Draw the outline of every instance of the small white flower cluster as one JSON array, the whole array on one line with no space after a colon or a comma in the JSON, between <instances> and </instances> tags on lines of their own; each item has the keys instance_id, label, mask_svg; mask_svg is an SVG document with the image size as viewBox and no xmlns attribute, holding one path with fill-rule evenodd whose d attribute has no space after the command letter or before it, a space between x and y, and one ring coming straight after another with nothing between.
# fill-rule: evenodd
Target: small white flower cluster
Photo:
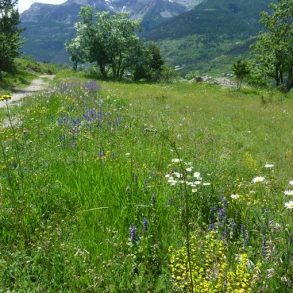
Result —
<instances>
[{"instance_id":1,"label":"small white flower cluster","mask_svg":"<svg viewBox=\"0 0 293 293\"><path fill-rule=\"evenodd\" d=\"M257 176L253 178L252 183L256 184L254 183L260 183L265 181L265 177L259 176Z\"/></svg>"},{"instance_id":2,"label":"small white flower cluster","mask_svg":"<svg viewBox=\"0 0 293 293\"><path fill-rule=\"evenodd\" d=\"M233 199L239 199L240 197L240 195L236 194L232 194L230 197Z\"/></svg>"},{"instance_id":3,"label":"small white flower cluster","mask_svg":"<svg viewBox=\"0 0 293 293\"><path fill-rule=\"evenodd\" d=\"M293 201L291 200L289 201L284 204L285 208L289 209L293 209ZM291 189L286 190L284 191L284 195L289 196L293 196L293 190ZM289 181L289 185L292 186L293 186L293 181Z\"/></svg>"},{"instance_id":4,"label":"small white flower cluster","mask_svg":"<svg viewBox=\"0 0 293 293\"><path fill-rule=\"evenodd\" d=\"M198 191L197 190L198 186L209 186L212 184L208 182L203 182L202 179L200 172L193 172L193 170L192 163L186 163L181 160L182 159L175 158L171 161L173 165L181 163L180 164L180 165L178 169L185 173L185 174L178 172L178 170L165 175L165 178L167 178L168 182L171 186L175 186L178 184L186 184L186 185L191 187L191 191L194 193ZM183 171L182 168L186 168Z\"/></svg>"},{"instance_id":5,"label":"small white flower cluster","mask_svg":"<svg viewBox=\"0 0 293 293\"><path fill-rule=\"evenodd\" d=\"M266 163L264 167L268 169L274 168L274 164L267 163L267 165Z\"/></svg>"}]
</instances>

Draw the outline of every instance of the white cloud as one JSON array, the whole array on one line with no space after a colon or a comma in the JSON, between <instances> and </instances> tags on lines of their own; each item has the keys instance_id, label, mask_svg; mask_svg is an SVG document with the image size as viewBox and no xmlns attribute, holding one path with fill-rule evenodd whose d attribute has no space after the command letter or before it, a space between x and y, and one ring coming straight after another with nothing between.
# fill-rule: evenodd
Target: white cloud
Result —
<instances>
[{"instance_id":1,"label":"white cloud","mask_svg":"<svg viewBox=\"0 0 293 293\"><path fill-rule=\"evenodd\" d=\"M66 2L66 0L20 0L18 1L18 5L19 11L20 13L28 9L32 4L36 2L41 3L58 4L60 4Z\"/></svg>"}]
</instances>

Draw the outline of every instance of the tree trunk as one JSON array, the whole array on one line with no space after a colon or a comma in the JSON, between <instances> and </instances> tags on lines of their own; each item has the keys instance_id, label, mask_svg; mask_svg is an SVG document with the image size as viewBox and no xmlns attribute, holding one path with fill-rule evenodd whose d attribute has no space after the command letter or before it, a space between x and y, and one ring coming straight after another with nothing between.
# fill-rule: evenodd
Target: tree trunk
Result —
<instances>
[{"instance_id":1,"label":"tree trunk","mask_svg":"<svg viewBox=\"0 0 293 293\"><path fill-rule=\"evenodd\" d=\"M98 62L98 65L100 69L100 71L102 75L102 77L106 79L107 77L107 73L105 69L105 65L100 62Z\"/></svg>"},{"instance_id":2,"label":"tree trunk","mask_svg":"<svg viewBox=\"0 0 293 293\"><path fill-rule=\"evenodd\" d=\"M117 74L119 79L122 79L121 72L122 59L122 55L120 51L119 56L118 66L118 70Z\"/></svg>"},{"instance_id":3,"label":"tree trunk","mask_svg":"<svg viewBox=\"0 0 293 293\"><path fill-rule=\"evenodd\" d=\"M291 66L288 71L288 78L286 87L286 91L289 92L293 87L293 66Z\"/></svg>"},{"instance_id":4,"label":"tree trunk","mask_svg":"<svg viewBox=\"0 0 293 293\"><path fill-rule=\"evenodd\" d=\"M277 64L275 68L275 77L276 85L278 88L280 84L279 71L279 65Z\"/></svg>"},{"instance_id":5,"label":"tree trunk","mask_svg":"<svg viewBox=\"0 0 293 293\"><path fill-rule=\"evenodd\" d=\"M116 79L117 77L117 72L115 58L111 58L112 71L113 79Z\"/></svg>"}]
</instances>

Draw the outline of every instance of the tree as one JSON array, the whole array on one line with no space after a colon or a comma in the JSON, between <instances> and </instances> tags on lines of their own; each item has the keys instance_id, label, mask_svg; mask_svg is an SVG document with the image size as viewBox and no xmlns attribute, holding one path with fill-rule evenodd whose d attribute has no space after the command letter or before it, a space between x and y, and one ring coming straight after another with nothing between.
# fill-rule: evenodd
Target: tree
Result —
<instances>
[{"instance_id":1,"label":"tree","mask_svg":"<svg viewBox=\"0 0 293 293\"><path fill-rule=\"evenodd\" d=\"M289 91L293 86L293 0L279 0L278 3L271 4L272 12L271 14L264 12L261 15L261 22L265 27L265 32L260 34L253 50L255 58L254 64L257 69L261 71L263 76L267 78L272 78L275 80L277 87L278 87L285 91Z\"/></svg>"},{"instance_id":2,"label":"tree","mask_svg":"<svg viewBox=\"0 0 293 293\"><path fill-rule=\"evenodd\" d=\"M237 62L233 64L232 69L237 81L237 88L240 89L243 81L245 77L247 77L250 71L249 68L247 61L239 60Z\"/></svg>"},{"instance_id":3,"label":"tree","mask_svg":"<svg viewBox=\"0 0 293 293\"><path fill-rule=\"evenodd\" d=\"M20 50L22 43L20 37L21 29L18 28L19 23L20 23L18 10L16 8L17 0L0 0L0 79L1 77L1 71L12 71L14 66L14 59L20 54Z\"/></svg>"},{"instance_id":4,"label":"tree","mask_svg":"<svg viewBox=\"0 0 293 293\"><path fill-rule=\"evenodd\" d=\"M150 43L147 47L142 49L139 56L140 56L139 60L135 63L134 74L134 79L136 80L145 79L149 81L157 81L160 79L162 71L163 71L164 60L161 54L160 50L154 43Z\"/></svg>"},{"instance_id":5,"label":"tree","mask_svg":"<svg viewBox=\"0 0 293 293\"><path fill-rule=\"evenodd\" d=\"M67 43L66 48L70 55L73 62L95 62L98 66L103 77L106 78L110 68L113 79L120 79L124 76L125 71L133 66L133 52L139 51L140 45L140 41L136 34L140 26L139 22L131 20L128 15L124 13L120 13L112 15L108 12L95 12L91 6L86 6L81 8L80 15L80 21L76 23L76 38Z\"/></svg>"},{"instance_id":6,"label":"tree","mask_svg":"<svg viewBox=\"0 0 293 293\"><path fill-rule=\"evenodd\" d=\"M77 36L74 40L74 41L66 43L66 49L70 55L70 58L73 64L73 68L76 72L79 63L84 63L84 61L86 57L86 53L82 47L80 37Z\"/></svg>"}]
</instances>

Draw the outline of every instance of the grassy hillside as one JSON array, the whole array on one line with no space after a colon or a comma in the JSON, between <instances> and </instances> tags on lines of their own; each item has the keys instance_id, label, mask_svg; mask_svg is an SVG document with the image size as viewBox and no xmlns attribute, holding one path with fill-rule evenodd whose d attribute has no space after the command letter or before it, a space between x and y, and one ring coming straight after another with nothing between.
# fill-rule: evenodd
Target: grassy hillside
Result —
<instances>
[{"instance_id":1,"label":"grassy hillside","mask_svg":"<svg viewBox=\"0 0 293 293\"><path fill-rule=\"evenodd\" d=\"M284 292L291 287L292 267L289 229L292 225L292 211L284 206L293 197L283 192L291 189L293 159L292 134L293 97L280 94L249 89L239 92L205 84L148 85L90 81L79 78L70 78L67 71L67 81L61 80L52 91L28 99L22 108L13 108L11 114L21 121L20 125L2 130L0 134L2 151L0 165L1 206L0 213L0 286L5 291L84 292L191 292L188 272L186 248L190 249L190 262L195 292L224 292L238 289L247 292ZM190 241L186 244L187 234Z\"/></svg>"},{"instance_id":2,"label":"grassy hillside","mask_svg":"<svg viewBox=\"0 0 293 293\"><path fill-rule=\"evenodd\" d=\"M222 36L211 38L204 36L191 35L177 39L169 39L158 41L157 43L161 50L163 55L168 63L174 66L180 66L180 73L183 75L193 70L198 71L198 74L221 75L232 72L232 64L241 57L243 58L249 55L249 47L254 43L255 38L246 39L232 38L229 36Z\"/></svg>"}]
</instances>

